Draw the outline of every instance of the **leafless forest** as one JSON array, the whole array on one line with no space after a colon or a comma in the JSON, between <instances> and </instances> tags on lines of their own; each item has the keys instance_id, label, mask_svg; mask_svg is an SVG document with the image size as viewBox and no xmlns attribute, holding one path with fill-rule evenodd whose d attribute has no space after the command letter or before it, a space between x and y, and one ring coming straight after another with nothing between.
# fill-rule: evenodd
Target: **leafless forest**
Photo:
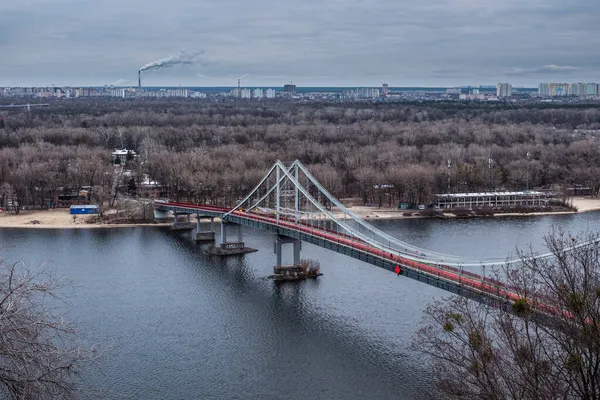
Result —
<instances>
[{"instance_id":1,"label":"leafless forest","mask_svg":"<svg viewBox=\"0 0 600 400\"><path fill-rule=\"evenodd\" d=\"M547 188L581 183L597 192L600 182L600 107L592 105L565 106L547 104L515 107L509 104L445 103L414 104L245 102L216 103L189 101L68 100L53 103L50 107L0 111L0 197L18 199L20 204L40 207L66 190L87 186L92 187L92 201L106 201L112 198L117 180L120 187L139 186L145 173L161 185L164 197L202 202L221 201L232 203L252 188L276 159L287 161L300 159L333 194L339 197L361 197L365 203L392 205L402 202L419 204L429 202L434 193L498 189L521 190L526 188L529 175L529 188ZM109 154L116 148L133 150L140 156L127 162L131 177L117 176Z\"/></svg>"}]
</instances>

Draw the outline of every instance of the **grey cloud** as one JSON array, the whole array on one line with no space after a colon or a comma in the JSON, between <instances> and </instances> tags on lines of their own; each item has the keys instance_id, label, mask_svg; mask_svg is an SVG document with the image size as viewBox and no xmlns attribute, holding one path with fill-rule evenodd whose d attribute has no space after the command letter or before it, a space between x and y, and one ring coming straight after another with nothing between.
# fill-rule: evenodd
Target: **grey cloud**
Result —
<instances>
[{"instance_id":1,"label":"grey cloud","mask_svg":"<svg viewBox=\"0 0 600 400\"><path fill-rule=\"evenodd\" d=\"M508 72L508 74L517 76L522 75L528 75L551 74L568 74L572 72L576 71L580 68L573 66L566 66L550 64L534 68L515 68L511 71Z\"/></svg>"},{"instance_id":2,"label":"grey cloud","mask_svg":"<svg viewBox=\"0 0 600 400\"><path fill-rule=\"evenodd\" d=\"M113 82L119 78L134 82L140 66L178 52L181 48L206 49L208 62L161 71L148 71L144 79L148 84L233 85L241 74L251 73L245 80L252 85L282 83L292 80L308 85L316 84L379 85L384 80L393 85L447 85L488 83L509 80L518 85L534 85L545 76L600 80L600 53L593 50L600 47L600 31L597 16L600 12L600 2L589 0L505 0L501 2L494 0L288 0L222 0L218 1L174 0L167 2L156 0L21 0L0 2L0 51L4 56L0 68L0 86L13 83L32 84L101 84Z\"/></svg>"}]
</instances>

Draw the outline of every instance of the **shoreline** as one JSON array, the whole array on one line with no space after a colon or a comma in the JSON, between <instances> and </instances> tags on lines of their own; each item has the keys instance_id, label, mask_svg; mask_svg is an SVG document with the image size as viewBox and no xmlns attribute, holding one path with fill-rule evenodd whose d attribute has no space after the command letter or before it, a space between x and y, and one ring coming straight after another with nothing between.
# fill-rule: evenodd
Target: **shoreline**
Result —
<instances>
[{"instance_id":1,"label":"shoreline","mask_svg":"<svg viewBox=\"0 0 600 400\"><path fill-rule=\"evenodd\" d=\"M4 213L0 214L0 229L5 228L47 229L99 229L122 228L128 228L142 226L152 226L165 227L170 225L170 223L161 222L153 223L143 222L145 223L109 223L105 224L93 223L86 223L85 220L90 215L78 215L75 221L68 208L66 209L23 211L17 215Z\"/></svg>"},{"instance_id":2,"label":"shoreline","mask_svg":"<svg viewBox=\"0 0 600 400\"><path fill-rule=\"evenodd\" d=\"M167 227L171 225L171 222L144 223L90 224L84 222L85 216L78 216L79 220L74 220L68 209L24 211L17 215L0 213L0 228L57 229L96 229L127 228L145 226ZM490 216L475 216L471 217L449 216L445 219L470 218L522 217L536 216L575 214L600 211L600 198L572 198L572 204L578 211L561 211L520 213L496 213ZM413 215L408 216L402 215L408 212L417 214L417 210L411 211L388 208L379 208L364 206L347 207L364 221L381 220L405 220L431 218L437 218L433 216Z\"/></svg>"}]
</instances>

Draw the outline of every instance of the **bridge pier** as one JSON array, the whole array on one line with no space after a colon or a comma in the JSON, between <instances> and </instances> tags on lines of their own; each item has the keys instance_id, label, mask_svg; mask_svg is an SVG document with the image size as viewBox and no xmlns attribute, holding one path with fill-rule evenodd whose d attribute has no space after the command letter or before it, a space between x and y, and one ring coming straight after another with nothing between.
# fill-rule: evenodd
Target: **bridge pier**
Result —
<instances>
[{"instance_id":1,"label":"bridge pier","mask_svg":"<svg viewBox=\"0 0 600 400\"><path fill-rule=\"evenodd\" d=\"M228 223L224 221L221 221L221 241L220 248L231 248L229 249L237 248L244 248L245 245L243 241L242 230L241 225ZM228 226L231 226L234 225L237 227L237 241L227 241L227 234Z\"/></svg>"},{"instance_id":2,"label":"bridge pier","mask_svg":"<svg viewBox=\"0 0 600 400\"><path fill-rule=\"evenodd\" d=\"M168 221L170 218L170 211L168 210L162 210L155 208L154 211L154 219L157 221Z\"/></svg>"},{"instance_id":3,"label":"bridge pier","mask_svg":"<svg viewBox=\"0 0 600 400\"><path fill-rule=\"evenodd\" d=\"M302 246L302 242L300 239L288 237L283 235L276 235L274 246L274 251L276 255L276 264L273 269L275 273L269 277L277 281L283 281L300 280L310 278L316 278L322 274L307 265L301 265L300 254ZM293 265L283 265L282 257L283 247L286 244L293 244Z\"/></svg>"},{"instance_id":4,"label":"bridge pier","mask_svg":"<svg viewBox=\"0 0 600 400\"><path fill-rule=\"evenodd\" d=\"M173 217L174 215L173 224L171 230L175 231L186 230L192 230L193 226L190 220L190 214L188 213L180 213L174 212ZM180 215L185 215L186 217L186 221L180 221L179 218Z\"/></svg>"},{"instance_id":5,"label":"bridge pier","mask_svg":"<svg viewBox=\"0 0 600 400\"><path fill-rule=\"evenodd\" d=\"M300 263L300 253L302 245L302 240L293 238L281 235L277 235L275 241L276 266L275 268L279 268L282 267L282 250L284 244L293 244L293 265L297 267Z\"/></svg>"},{"instance_id":6,"label":"bridge pier","mask_svg":"<svg viewBox=\"0 0 600 400\"><path fill-rule=\"evenodd\" d=\"M237 255L259 251L256 249L246 247L242 236L242 227L240 224L228 223L227 221L221 220L221 243L217 246L211 246L205 251L209 254L214 255ZM228 227L233 225L236 225L237 229L237 241L228 241L227 237Z\"/></svg>"},{"instance_id":7,"label":"bridge pier","mask_svg":"<svg viewBox=\"0 0 600 400\"><path fill-rule=\"evenodd\" d=\"M197 214L196 217L196 230L194 239L197 241L206 242L212 242L215 240L214 217L208 216L204 216ZM206 231L201 230L201 219L210 219L210 230Z\"/></svg>"}]
</instances>

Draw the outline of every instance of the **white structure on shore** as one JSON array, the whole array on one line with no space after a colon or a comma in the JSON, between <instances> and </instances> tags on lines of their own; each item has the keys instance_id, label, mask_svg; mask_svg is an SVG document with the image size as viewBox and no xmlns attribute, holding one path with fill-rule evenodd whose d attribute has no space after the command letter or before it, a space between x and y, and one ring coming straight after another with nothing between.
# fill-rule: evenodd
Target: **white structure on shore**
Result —
<instances>
[{"instance_id":1,"label":"white structure on shore","mask_svg":"<svg viewBox=\"0 0 600 400\"><path fill-rule=\"evenodd\" d=\"M521 191L517 192L494 192L472 193L439 194L435 195L434 208L439 209L454 209L458 208L465 209L492 208L529 207L540 207L547 206L549 202L554 196L545 192L533 191Z\"/></svg>"}]
</instances>

